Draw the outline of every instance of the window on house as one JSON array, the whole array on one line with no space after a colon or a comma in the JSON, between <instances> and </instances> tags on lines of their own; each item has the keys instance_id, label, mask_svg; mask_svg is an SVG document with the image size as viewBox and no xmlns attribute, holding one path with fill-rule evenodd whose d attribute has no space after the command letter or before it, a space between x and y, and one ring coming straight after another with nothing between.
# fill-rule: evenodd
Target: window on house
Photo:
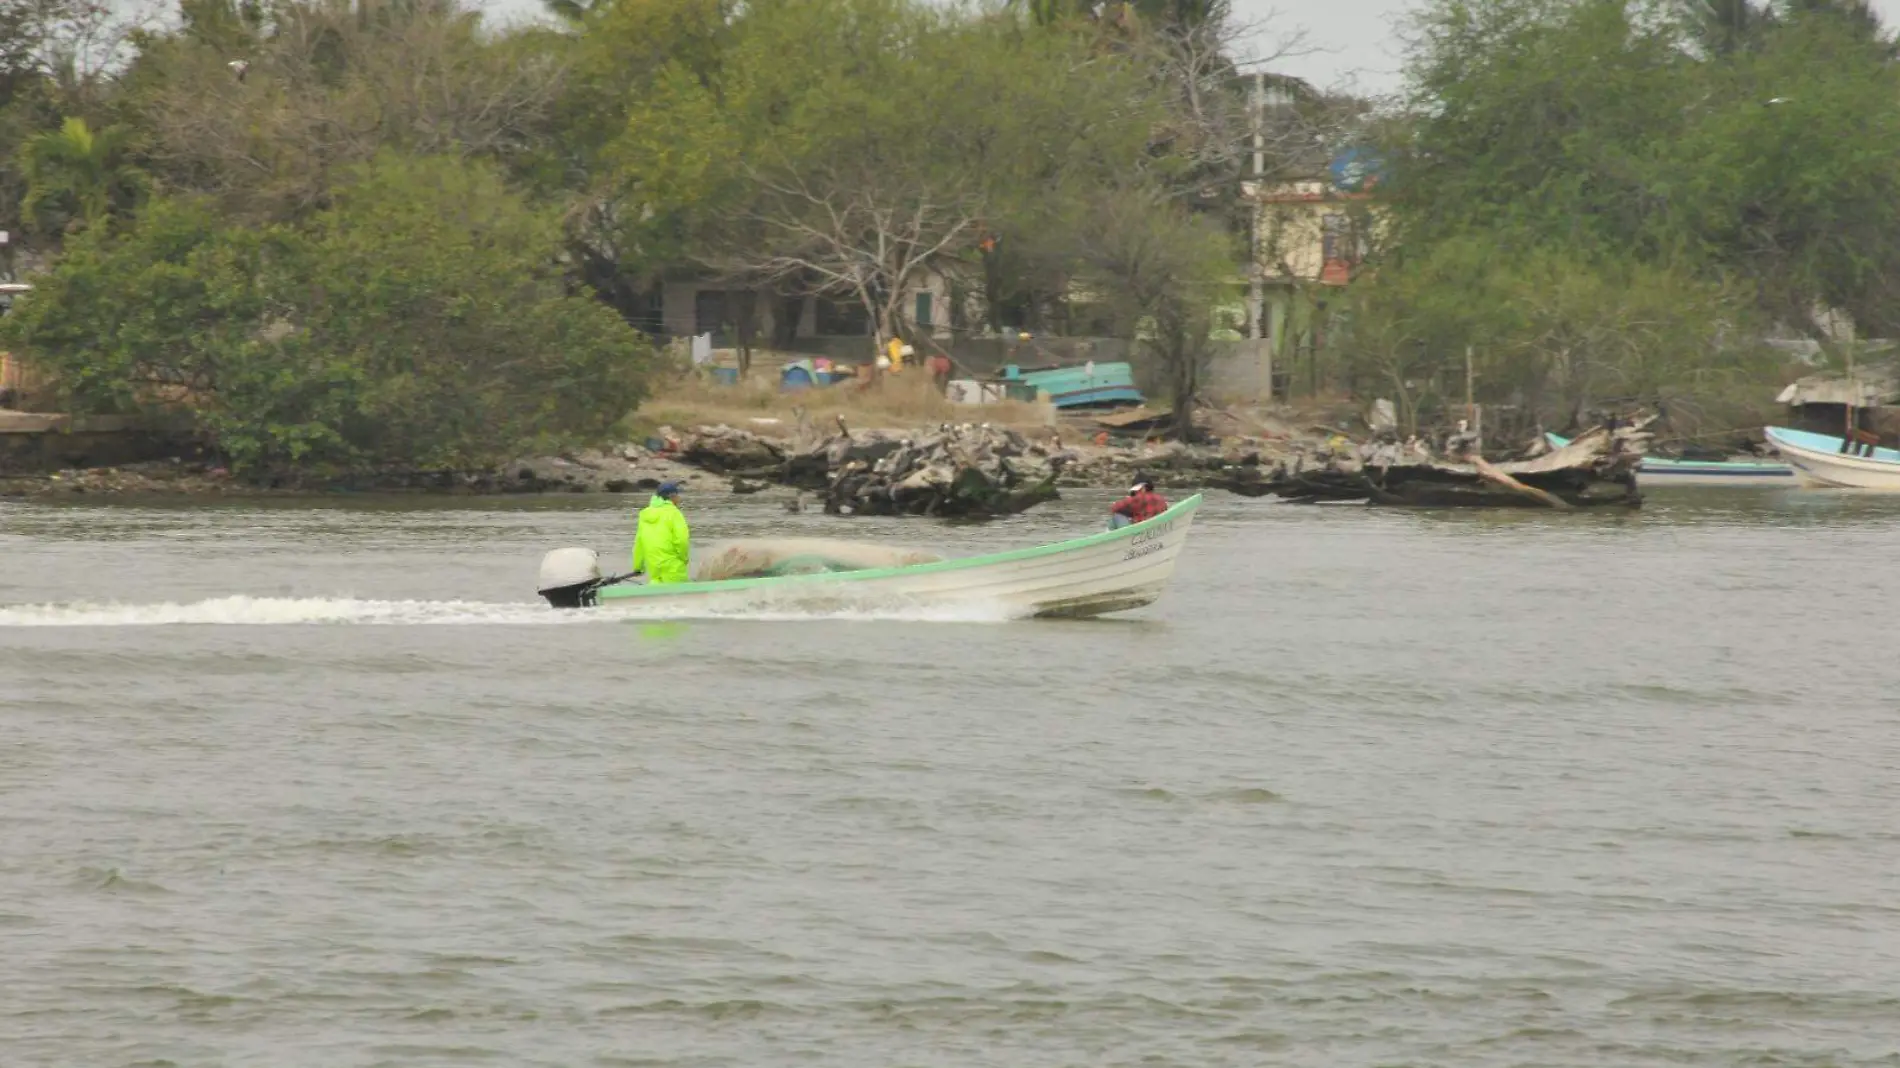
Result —
<instances>
[{"instance_id":1,"label":"window on house","mask_svg":"<svg viewBox=\"0 0 1900 1068\"><path fill-rule=\"evenodd\" d=\"M820 298L816 303L816 321L817 333L822 336L864 336L870 333L869 317L862 304L855 301L843 301Z\"/></svg>"},{"instance_id":2,"label":"window on house","mask_svg":"<svg viewBox=\"0 0 1900 1068\"><path fill-rule=\"evenodd\" d=\"M1322 217L1322 254L1324 261L1331 262L1354 259L1355 244L1349 217L1342 213L1328 213Z\"/></svg>"},{"instance_id":3,"label":"window on house","mask_svg":"<svg viewBox=\"0 0 1900 1068\"><path fill-rule=\"evenodd\" d=\"M695 333L702 334L722 331L728 324L728 293L723 290L708 290L702 289L695 292L694 307Z\"/></svg>"},{"instance_id":4,"label":"window on house","mask_svg":"<svg viewBox=\"0 0 1900 1068\"><path fill-rule=\"evenodd\" d=\"M932 302L933 294L929 291L919 291L915 296L915 322L918 326L928 328L934 325L932 318Z\"/></svg>"}]
</instances>

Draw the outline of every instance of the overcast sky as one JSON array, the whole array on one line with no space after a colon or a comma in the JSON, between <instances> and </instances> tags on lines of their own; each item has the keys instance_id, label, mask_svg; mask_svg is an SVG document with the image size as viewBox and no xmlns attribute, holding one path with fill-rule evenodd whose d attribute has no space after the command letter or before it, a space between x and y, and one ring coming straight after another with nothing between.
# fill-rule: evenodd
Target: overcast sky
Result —
<instances>
[{"instance_id":1,"label":"overcast sky","mask_svg":"<svg viewBox=\"0 0 1900 1068\"><path fill-rule=\"evenodd\" d=\"M1396 30L1415 0L1234 0L1238 18L1264 28L1255 52L1270 57L1296 35L1304 34L1303 54L1289 55L1271 65L1279 72L1301 77L1323 88L1348 87L1346 83L1356 83L1357 91L1376 94L1397 89L1400 57Z\"/></svg>"},{"instance_id":2,"label":"overcast sky","mask_svg":"<svg viewBox=\"0 0 1900 1068\"><path fill-rule=\"evenodd\" d=\"M1417 0L1233 0L1240 19L1265 28L1254 51L1271 56L1290 35L1303 31L1306 42L1304 54L1288 56L1273 65L1274 69L1306 79L1324 88L1355 88L1361 93L1378 94L1395 90L1399 83L1400 49L1398 30ZM495 13L510 16L543 10L539 0L488 0L484 6ZM1873 0L1873 6L1892 27L1900 10L1900 0Z\"/></svg>"},{"instance_id":3,"label":"overcast sky","mask_svg":"<svg viewBox=\"0 0 1900 1068\"><path fill-rule=\"evenodd\" d=\"M1323 88L1347 88L1350 82L1361 92L1376 94L1396 90L1400 84L1401 46L1398 36L1408 12L1414 9L1419 0L1234 0L1236 11L1245 21L1266 25L1267 31L1256 50L1265 55L1273 54L1273 28L1287 25L1304 31L1309 51L1274 64L1279 70L1310 80ZM1900 0L1873 0L1871 5L1890 29L1895 26Z\"/></svg>"}]
</instances>

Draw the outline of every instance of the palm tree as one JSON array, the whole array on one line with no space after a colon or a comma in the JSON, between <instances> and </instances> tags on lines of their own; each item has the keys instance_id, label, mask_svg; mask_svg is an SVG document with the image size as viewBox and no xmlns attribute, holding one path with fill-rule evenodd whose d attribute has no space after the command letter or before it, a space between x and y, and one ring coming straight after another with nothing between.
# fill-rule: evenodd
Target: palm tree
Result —
<instances>
[{"instance_id":1,"label":"palm tree","mask_svg":"<svg viewBox=\"0 0 1900 1068\"><path fill-rule=\"evenodd\" d=\"M68 117L58 131L43 132L28 139L21 149L27 188L22 204L23 213L49 231L76 223L90 227L104 219L116 209L133 205L145 190L144 174L128 162L128 137L123 127L112 127L94 132L82 118Z\"/></svg>"}]
</instances>

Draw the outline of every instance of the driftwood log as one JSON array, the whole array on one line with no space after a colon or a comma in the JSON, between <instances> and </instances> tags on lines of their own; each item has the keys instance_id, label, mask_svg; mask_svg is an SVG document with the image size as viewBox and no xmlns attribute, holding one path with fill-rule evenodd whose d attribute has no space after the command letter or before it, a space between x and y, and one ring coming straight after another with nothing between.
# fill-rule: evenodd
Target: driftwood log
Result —
<instances>
[{"instance_id":1,"label":"driftwood log","mask_svg":"<svg viewBox=\"0 0 1900 1068\"><path fill-rule=\"evenodd\" d=\"M1492 463L1475 454L1436 457L1416 442L1401 444L1393 440L1324 450L1316 455L1299 454L1274 468L1241 466L1228 469L1216 485L1242 496L1270 496L1301 503L1364 501L1371 504L1410 507L1519 507L1558 509L1641 506L1635 475L1648 446L1647 419L1630 424L1598 427L1579 436L1566 446L1526 460Z\"/></svg>"}]
</instances>

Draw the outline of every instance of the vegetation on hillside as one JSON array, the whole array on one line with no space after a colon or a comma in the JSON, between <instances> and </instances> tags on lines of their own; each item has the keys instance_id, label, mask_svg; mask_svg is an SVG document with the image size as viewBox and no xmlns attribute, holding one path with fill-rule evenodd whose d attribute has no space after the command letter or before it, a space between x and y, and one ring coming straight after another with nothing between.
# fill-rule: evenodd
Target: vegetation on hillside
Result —
<instances>
[{"instance_id":1,"label":"vegetation on hillside","mask_svg":"<svg viewBox=\"0 0 1900 1068\"><path fill-rule=\"evenodd\" d=\"M950 275L979 327L1063 328L1086 294L1092 321L1139 340L1162 366L1184 427L1245 271L1248 217L1240 186L1258 144L1268 182L1309 176L1343 145L1375 141L1386 165L1375 195L1385 223L1353 286L1300 313L1325 337L1312 378L1396 399L1408 424L1440 420L1461 401L1468 352L1482 398L1552 427L1627 400L1689 409L1712 398L1760 396L1779 370L1762 337L1890 334L1900 323L1900 72L1894 42L1861 1L1427 0L1415 18L1404 98L1381 108L1298 90L1252 128L1237 27L1224 0L1018 0L963 6L919 0L554 0L540 21L490 25L467 0L184 0L163 26L128 26L95 0L0 0L0 224L46 268L3 336L50 371L72 404L109 411L159 406L190 412L237 465L479 465L519 449L602 434L641 393L651 362L656 284L692 276L732 290L856 303L878 339L914 330L902 297L927 271ZM768 317L742 299L731 309L743 339Z\"/></svg>"},{"instance_id":2,"label":"vegetation on hillside","mask_svg":"<svg viewBox=\"0 0 1900 1068\"><path fill-rule=\"evenodd\" d=\"M295 467L337 471L395 465L423 469L475 469L507 460L516 449L600 435L638 401L651 351L648 342L599 301L568 293L557 264L561 237L558 216L531 208L484 163L391 154L341 172L323 208L298 221L260 225L234 223L204 194L179 194L155 200L121 227L93 226L73 235L34 296L6 321L8 334L39 358L78 410L131 411L160 406L191 410L235 465L258 473Z\"/></svg>"},{"instance_id":3,"label":"vegetation on hillside","mask_svg":"<svg viewBox=\"0 0 1900 1068\"><path fill-rule=\"evenodd\" d=\"M1387 126L1392 225L1372 279L1353 293L1354 341L1344 354L1362 382L1421 410L1461 394L1464 356L1473 352L1482 398L1517 404L1548 425L1563 425L1596 403L1758 406L1780 368L1760 340L1774 334L1835 342L1849 325L1863 336L1892 336L1900 318L1900 71L1893 42L1858 0L1801 0L1769 8L1735 0L1713 5L1645 0L1433 0L1416 16L1405 106Z\"/></svg>"},{"instance_id":4,"label":"vegetation on hillside","mask_svg":"<svg viewBox=\"0 0 1900 1068\"><path fill-rule=\"evenodd\" d=\"M1222 4L948 8L921 0L612 0L554 5L541 23L492 27L463 0L184 0L164 28L116 26L88 0L0 0L0 220L52 264L5 334L54 376L73 405L117 410L160 405L190 411L237 465L468 464L533 443L594 433L624 412L641 387L657 281L687 273L740 289L859 303L879 339L910 330L902 296L926 270L973 278L1035 319L1085 275L1105 299L1146 315L1163 360L1203 360L1201 320L1236 271L1228 232L1196 223L1206 187L1231 189L1244 136L1233 124L1237 85L1219 50ZM1178 222L1159 292L1152 263L1097 252ZM1107 189L1140 212L1093 210ZM1186 414L1194 369L1181 369Z\"/></svg>"}]
</instances>

